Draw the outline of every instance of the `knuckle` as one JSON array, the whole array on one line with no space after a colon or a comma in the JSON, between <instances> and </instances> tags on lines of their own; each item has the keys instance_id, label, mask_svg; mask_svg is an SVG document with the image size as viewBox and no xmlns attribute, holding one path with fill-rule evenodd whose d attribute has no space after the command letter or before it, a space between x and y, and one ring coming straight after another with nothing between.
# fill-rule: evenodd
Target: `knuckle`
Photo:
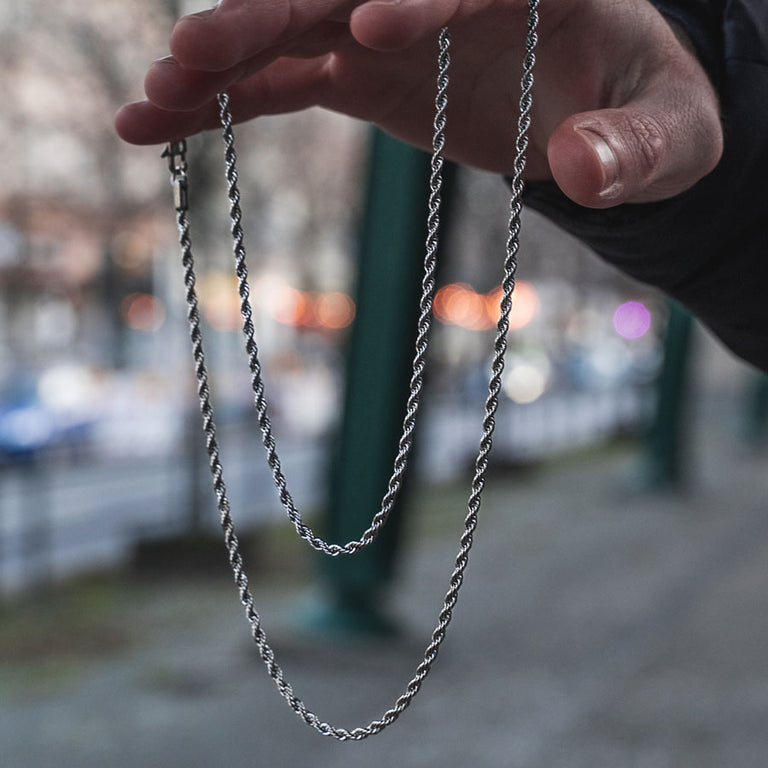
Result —
<instances>
[{"instance_id":1,"label":"knuckle","mask_svg":"<svg viewBox=\"0 0 768 768\"><path fill-rule=\"evenodd\" d=\"M637 162L637 168L640 178L651 178L662 162L667 141L667 133L662 124L651 116L640 113L634 113L626 116L623 132Z\"/></svg>"}]
</instances>

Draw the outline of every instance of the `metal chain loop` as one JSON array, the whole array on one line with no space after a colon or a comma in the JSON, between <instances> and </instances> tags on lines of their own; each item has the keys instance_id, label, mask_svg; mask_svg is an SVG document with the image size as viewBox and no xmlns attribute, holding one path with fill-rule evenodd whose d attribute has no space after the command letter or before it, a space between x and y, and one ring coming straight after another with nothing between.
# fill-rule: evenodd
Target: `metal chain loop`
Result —
<instances>
[{"instance_id":1,"label":"metal chain loop","mask_svg":"<svg viewBox=\"0 0 768 768\"><path fill-rule=\"evenodd\" d=\"M323 722L294 692L269 646L249 585L232 519L221 463L204 352L186 202L187 178L183 141L170 145L166 152L172 172L189 323L202 420L217 505L233 575L258 652L281 695L300 718L319 733L343 741L360 741L383 730L397 719L417 695L434 662L445 637L458 597L477 525L500 392L519 246L521 204L537 40L539 0L529 0L527 31L514 170L501 304L480 441L460 546L438 621L421 660L402 694L383 715L366 726L349 729ZM414 416L418 407L434 287L434 260L437 244L446 101L449 34L444 28L440 34L440 63L428 227L427 252L416 355L409 402L393 478L381 509L362 538L343 547L322 542L303 524L290 499L275 448L266 411L261 372L253 330L242 234L236 163L226 96L220 98L227 155L227 176L229 180L232 228L246 339L257 411L268 457L278 490L300 535L317 548L332 555L361 548L381 529L399 487L411 443Z\"/></svg>"},{"instance_id":2,"label":"metal chain loop","mask_svg":"<svg viewBox=\"0 0 768 768\"><path fill-rule=\"evenodd\" d=\"M444 28L439 38L438 79L431 165L428 228L417 334L406 412L393 471L380 509L373 518L370 525L360 538L341 545L324 541L304 522L287 487L269 417L261 366L255 337L242 224L236 155L228 95L224 92L218 96L224 144L233 247L246 351L248 358L254 402L267 459L280 500L288 517L301 537L317 550L331 556L354 554L374 541L386 522L399 494L412 446L417 413L419 408L432 314L441 201L443 158L445 135L450 39Z\"/></svg>"}]
</instances>

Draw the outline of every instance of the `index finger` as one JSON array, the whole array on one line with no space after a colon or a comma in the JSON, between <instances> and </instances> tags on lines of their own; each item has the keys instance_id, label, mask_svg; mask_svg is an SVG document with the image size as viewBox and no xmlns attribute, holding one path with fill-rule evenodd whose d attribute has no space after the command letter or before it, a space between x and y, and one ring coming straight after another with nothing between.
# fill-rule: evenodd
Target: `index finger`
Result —
<instances>
[{"instance_id":1,"label":"index finger","mask_svg":"<svg viewBox=\"0 0 768 768\"><path fill-rule=\"evenodd\" d=\"M213 72L224 71L268 48L296 36L323 20L345 20L361 0L223 0L215 8L183 17L177 22L171 37L170 48L175 59L183 68Z\"/></svg>"}]
</instances>

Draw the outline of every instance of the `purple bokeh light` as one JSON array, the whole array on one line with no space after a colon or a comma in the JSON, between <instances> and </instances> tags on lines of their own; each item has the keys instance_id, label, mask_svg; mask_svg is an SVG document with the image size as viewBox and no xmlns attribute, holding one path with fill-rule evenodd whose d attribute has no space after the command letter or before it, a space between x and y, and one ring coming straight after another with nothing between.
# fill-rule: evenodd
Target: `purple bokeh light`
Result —
<instances>
[{"instance_id":1,"label":"purple bokeh light","mask_svg":"<svg viewBox=\"0 0 768 768\"><path fill-rule=\"evenodd\" d=\"M650 330L652 318L651 313L646 306L639 302L635 301L629 301L620 305L616 310L613 317L613 324L616 331L619 335L626 339L637 339L642 337Z\"/></svg>"}]
</instances>

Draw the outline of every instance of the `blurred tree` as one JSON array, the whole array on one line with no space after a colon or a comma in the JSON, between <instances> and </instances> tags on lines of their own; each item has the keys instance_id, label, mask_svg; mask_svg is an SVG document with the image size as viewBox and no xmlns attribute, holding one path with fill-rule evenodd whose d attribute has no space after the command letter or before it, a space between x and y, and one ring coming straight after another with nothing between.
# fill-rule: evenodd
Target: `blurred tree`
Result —
<instances>
[{"instance_id":1,"label":"blurred tree","mask_svg":"<svg viewBox=\"0 0 768 768\"><path fill-rule=\"evenodd\" d=\"M4 108L0 130L3 167L13 170L3 179L4 193L54 197L58 196L103 208L147 201L159 193L158 177L147 176L141 172L149 157L145 155L139 162L137 153L121 145L111 125L115 109L126 100L138 96L144 62L163 50L173 16L168 4L140 0L126 5L113 2L86 5L72 0L51 3L46 0L29 0L23 4L0 0L0 20L4 69L2 85Z\"/></svg>"}]
</instances>

